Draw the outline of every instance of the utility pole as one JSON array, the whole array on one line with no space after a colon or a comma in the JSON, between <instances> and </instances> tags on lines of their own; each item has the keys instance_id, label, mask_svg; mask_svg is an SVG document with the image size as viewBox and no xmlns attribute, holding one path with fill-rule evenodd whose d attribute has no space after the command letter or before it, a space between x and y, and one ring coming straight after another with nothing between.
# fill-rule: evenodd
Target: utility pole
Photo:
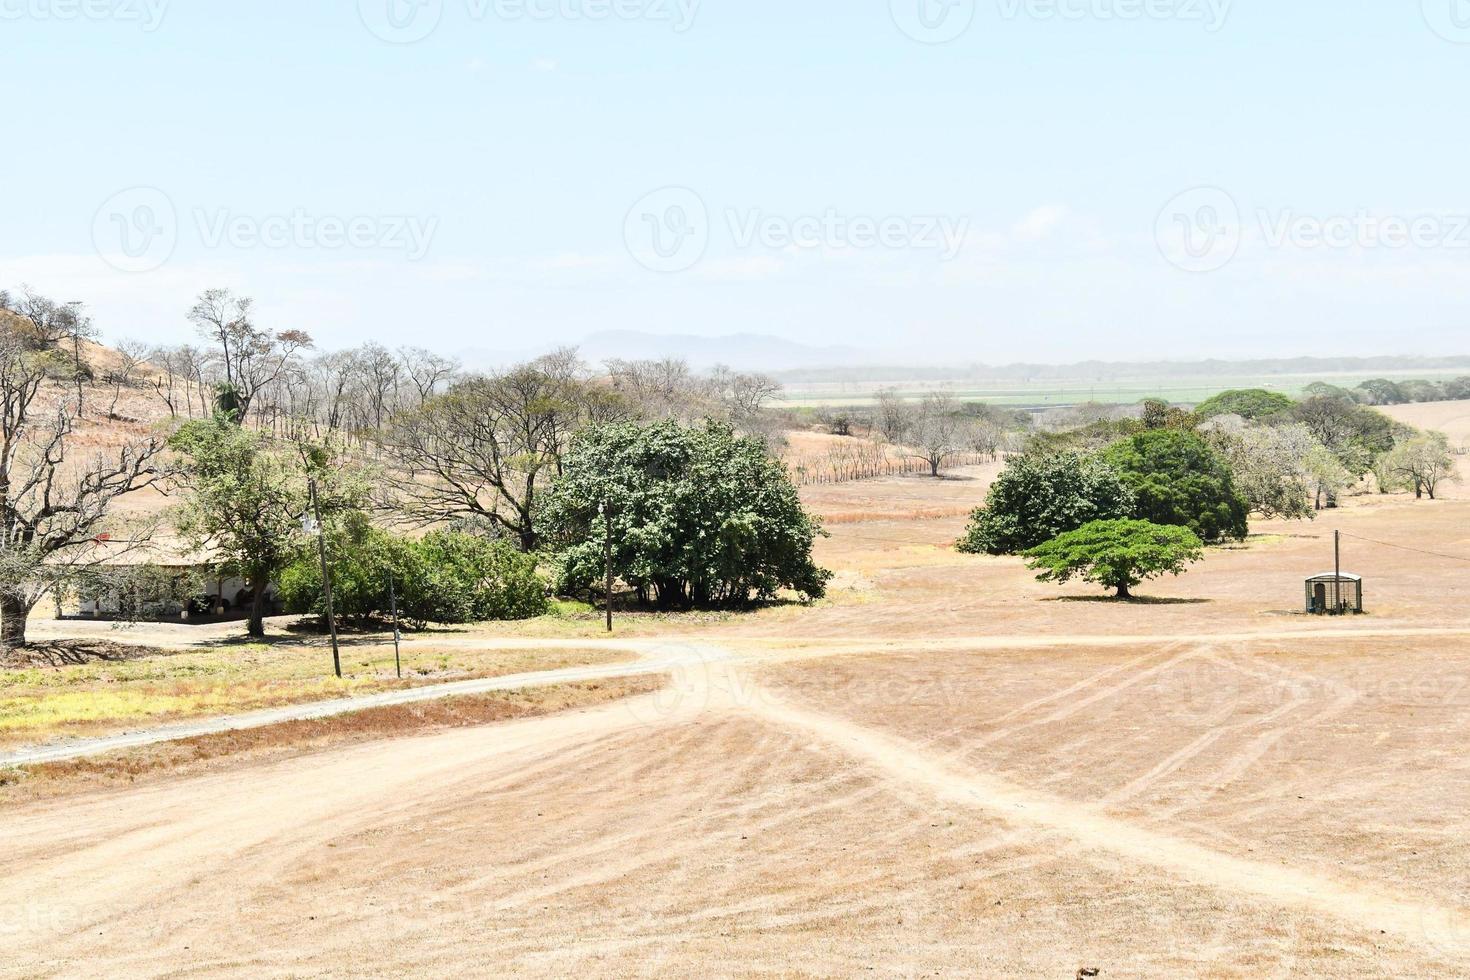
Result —
<instances>
[{"instance_id":1,"label":"utility pole","mask_svg":"<svg viewBox=\"0 0 1470 980\"><path fill-rule=\"evenodd\" d=\"M311 505L316 528L328 624L330 632L335 676L340 679L342 675L337 628L335 621L332 587L316 483L314 479L309 479L308 483Z\"/></svg>"},{"instance_id":2,"label":"utility pole","mask_svg":"<svg viewBox=\"0 0 1470 980\"><path fill-rule=\"evenodd\" d=\"M390 572L390 601L393 625L393 632L395 652L395 663L397 678L402 679L400 643L401 639L396 598L396 589L394 576Z\"/></svg>"},{"instance_id":3,"label":"utility pole","mask_svg":"<svg viewBox=\"0 0 1470 980\"><path fill-rule=\"evenodd\" d=\"M599 506L599 512L604 520L605 542L605 599L606 631L611 634L614 630L613 617L613 577L611 509L605 500Z\"/></svg>"}]
</instances>

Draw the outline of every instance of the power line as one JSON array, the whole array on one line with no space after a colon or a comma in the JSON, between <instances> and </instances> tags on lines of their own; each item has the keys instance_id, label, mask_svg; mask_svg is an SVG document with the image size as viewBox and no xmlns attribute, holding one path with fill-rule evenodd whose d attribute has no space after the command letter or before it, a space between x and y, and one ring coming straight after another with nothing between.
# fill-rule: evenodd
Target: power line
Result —
<instances>
[{"instance_id":1,"label":"power line","mask_svg":"<svg viewBox=\"0 0 1470 980\"><path fill-rule=\"evenodd\" d=\"M1344 536L1390 548L1432 556L1455 561L1470 563L1470 557L1442 553L1373 539L1347 532L1340 532Z\"/></svg>"}]
</instances>

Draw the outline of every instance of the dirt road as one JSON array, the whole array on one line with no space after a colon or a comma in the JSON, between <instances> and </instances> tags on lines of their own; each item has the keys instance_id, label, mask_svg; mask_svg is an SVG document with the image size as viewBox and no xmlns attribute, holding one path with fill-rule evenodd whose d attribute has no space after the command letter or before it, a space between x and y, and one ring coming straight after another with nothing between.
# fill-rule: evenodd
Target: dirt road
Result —
<instances>
[{"instance_id":1,"label":"dirt road","mask_svg":"<svg viewBox=\"0 0 1470 980\"><path fill-rule=\"evenodd\" d=\"M660 695L558 717L365 745L83 800L29 807L6 814L4 975L233 975L476 974L846 973L877 965L886 973L937 971L1053 975L1100 963L1113 975L1287 975L1302 967L1445 976L1470 970L1470 902L1464 897L1244 853L1233 837L1202 844L1199 827L1125 815L1116 805L1136 792L1088 802L1001 776L937 738L908 738L861 710L831 712L779 675L827 663L819 652L722 654L705 646L672 667L671 687ZM1041 725L1078 721L1088 709L1116 699L1146 700L1156 678L1215 657L1220 637L1107 638L1091 646L1111 661L1040 697L1019 696L987 737L966 744L996 748ZM1377 630L1373 637L1463 641L1463 631ZM982 637L967 646L988 651L1036 639ZM1182 766L1178 753L1163 753L1152 769Z\"/></svg>"}]
</instances>

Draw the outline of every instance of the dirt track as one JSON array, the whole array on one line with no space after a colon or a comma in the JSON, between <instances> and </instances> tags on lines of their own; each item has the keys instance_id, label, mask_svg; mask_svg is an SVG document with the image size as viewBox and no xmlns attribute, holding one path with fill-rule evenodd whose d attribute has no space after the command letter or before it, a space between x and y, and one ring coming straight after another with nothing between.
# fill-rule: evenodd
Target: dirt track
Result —
<instances>
[{"instance_id":1,"label":"dirt track","mask_svg":"<svg viewBox=\"0 0 1470 980\"><path fill-rule=\"evenodd\" d=\"M1470 737L1470 625L1455 605L1429 617L1422 596L1442 572L1375 561L1380 616L1330 625L1275 615L1267 591L1314 559L1320 532L1213 558L1201 572L1155 589L1177 604L1127 607L1046 601L1012 564L957 559L939 546L955 525L928 521L893 552L893 525L839 527L825 557L845 577L872 581L818 610L788 610L707 630L695 642L729 649L734 659L680 669L664 694L563 716L368 744L6 811L3 975L854 975L1073 976L1080 966L1114 976L1465 975L1470 972L1470 771L1461 748ZM1375 501L1342 519L1388 539L1416 520L1446 548L1463 539L1469 507L1460 502L1412 510Z\"/></svg>"}]
</instances>

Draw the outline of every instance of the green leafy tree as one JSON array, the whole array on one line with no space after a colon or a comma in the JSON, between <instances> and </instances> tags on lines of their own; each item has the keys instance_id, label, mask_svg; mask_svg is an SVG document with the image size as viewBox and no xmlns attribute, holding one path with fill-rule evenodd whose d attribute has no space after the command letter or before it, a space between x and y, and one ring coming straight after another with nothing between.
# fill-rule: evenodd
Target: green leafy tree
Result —
<instances>
[{"instance_id":1,"label":"green leafy tree","mask_svg":"<svg viewBox=\"0 0 1470 980\"><path fill-rule=\"evenodd\" d=\"M970 526L956 547L967 553L1000 555L1017 554L1092 521L1129 517L1135 505L1134 495L1114 469L1097 458L1070 452L1030 453L1012 458L991 487L984 507L973 512Z\"/></svg>"},{"instance_id":2,"label":"green leafy tree","mask_svg":"<svg viewBox=\"0 0 1470 980\"><path fill-rule=\"evenodd\" d=\"M1379 378L1366 381L1358 385L1354 394L1363 402L1370 405L1398 405L1412 400L1402 384L1386 379Z\"/></svg>"},{"instance_id":3,"label":"green leafy tree","mask_svg":"<svg viewBox=\"0 0 1470 980\"><path fill-rule=\"evenodd\" d=\"M1262 389L1237 389L1218 394L1200 404L1194 412L1200 417L1206 419L1224 415L1236 415L1251 421L1258 421L1290 411L1295 403L1291 398L1283 394Z\"/></svg>"},{"instance_id":4,"label":"green leafy tree","mask_svg":"<svg viewBox=\"0 0 1470 980\"><path fill-rule=\"evenodd\" d=\"M590 593L603 578L605 537L603 507L612 523L612 555L615 574L636 591L640 601L664 608L738 607L775 598L781 590L791 590L810 600L823 596L831 574L815 565L810 552L820 529L804 510L786 470L755 440L738 437L728 425L710 422L693 429L671 420L647 425L626 422L591 427L579 435L563 462L563 473L546 499L543 520L560 549L561 587L569 593Z\"/></svg>"},{"instance_id":5,"label":"green leafy tree","mask_svg":"<svg viewBox=\"0 0 1470 980\"><path fill-rule=\"evenodd\" d=\"M1131 598L1133 588L1145 580L1165 574L1181 575L1187 565L1203 558L1203 542L1188 528L1133 520L1095 521L1026 552L1030 568L1039 572L1037 580L1064 583L1076 578L1115 590L1119 599Z\"/></svg>"},{"instance_id":6,"label":"green leafy tree","mask_svg":"<svg viewBox=\"0 0 1470 980\"><path fill-rule=\"evenodd\" d=\"M253 593L248 623L249 635L263 638L266 589L299 552L306 540L302 522L310 507L308 479L316 478L322 515L327 521L361 504L363 489L324 449L274 443L263 434L237 425L231 416L223 414L186 423L169 442L179 457L178 475L186 496L175 517L180 531L198 548L214 553L223 570L243 577Z\"/></svg>"},{"instance_id":7,"label":"green leafy tree","mask_svg":"<svg viewBox=\"0 0 1470 980\"><path fill-rule=\"evenodd\" d=\"M1158 524L1186 526L1204 541L1217 542L1226 539L1242 539L1248 534L1248 505L1236 489L1230 465L1196 434L1173 430L1157 430L1138 434L1116 443L1105 450L1101 457L1116 470L1137 498L1132 516Z\"/></svg>"}]
</instances>

